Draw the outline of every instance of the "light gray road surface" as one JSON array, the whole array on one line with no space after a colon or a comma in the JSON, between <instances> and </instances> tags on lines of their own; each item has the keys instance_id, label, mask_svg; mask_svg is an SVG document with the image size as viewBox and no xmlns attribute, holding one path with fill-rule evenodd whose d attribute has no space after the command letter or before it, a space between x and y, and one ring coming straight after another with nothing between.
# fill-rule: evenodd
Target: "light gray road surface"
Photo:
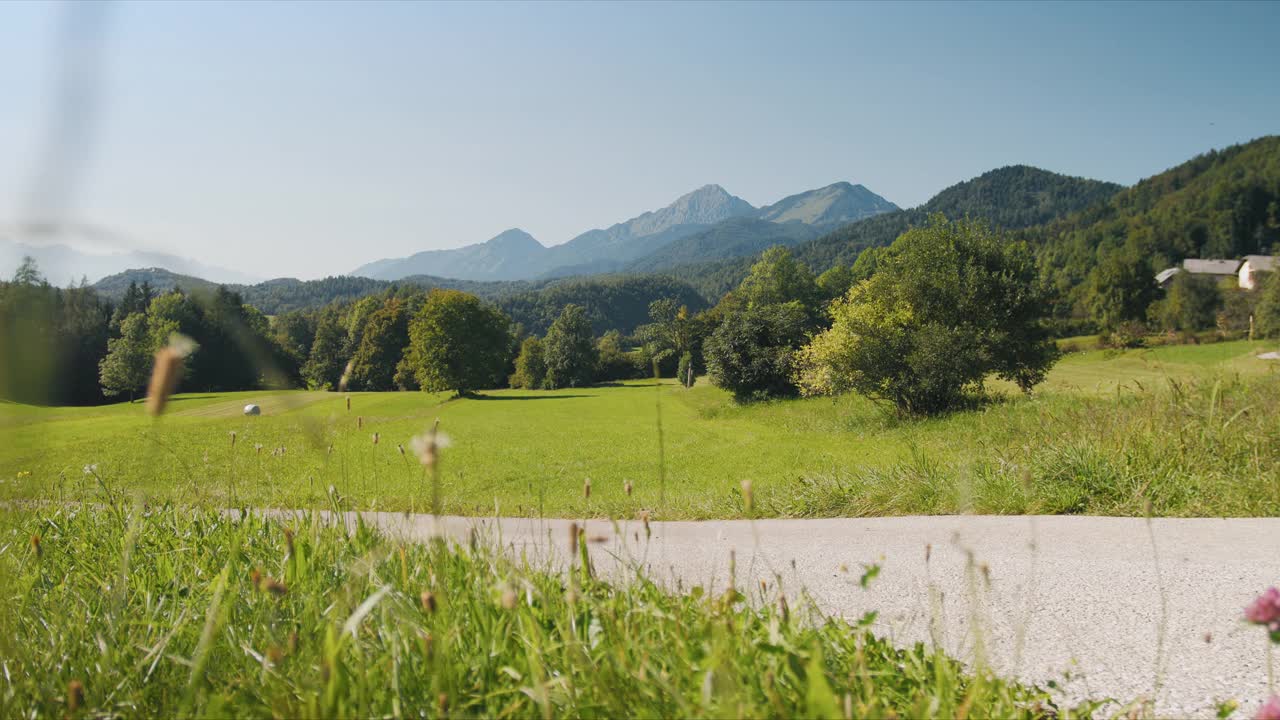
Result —
<instances>
[{"instance_id":1,"label":"light gray road surface","mask_svg":"<svg viewBox=\"0 0 1280 720\"><path fill-rule=\"evenodd\" d=\"M949 653L969 663L986 661L998 674L1047 687L1054 682L1065 700L1113 698L1125 702L1146 699L1161 717L1214 716L1218 701L1233 698L1242 702L1238 717L1249 717L1268 693L1269 646L1263 629L1243 623L1242 608L1266 587L1280 582L1280 519L1161 519L1078 517L943 516L855 519L653 522L648 540L641 522L586 521L593 564L601 572L619 579L639 564L651 578L676 590L697 585L716 590L727 586L732 554L739 587L756 587L761 577L774 587L778 575L788 594L807 592L823 611L855 620L872 609L880 613L874 630L900 644L937 642ZM394 535L423 540L438 531L465 542L472 532L500 541L510 551L562 567L568 560L569 520L492 519L365 512L365 520ZM866 565L882 567L865 591L858 585Z\"/></svg>"}]
</instances>

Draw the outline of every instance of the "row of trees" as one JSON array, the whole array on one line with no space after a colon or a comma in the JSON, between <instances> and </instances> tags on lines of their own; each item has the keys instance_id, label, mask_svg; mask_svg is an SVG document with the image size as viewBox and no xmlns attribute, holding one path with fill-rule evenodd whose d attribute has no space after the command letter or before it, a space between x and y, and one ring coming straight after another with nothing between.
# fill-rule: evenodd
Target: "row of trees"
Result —
<instances>
[{"instance_id":1,"label":"row of trees","mask_svg":"<svg viewBox=\"0 0 1280 720\"><path fill-rule=\"evenodd\" d=\"M541 337L527 333L495 305L460 290L392 291L314 310L285 313L270 320L225 287L208 294L173 291L157 294L145 286L130 286L115 308L99 302L92 292L50 289L29 266L0 294L0 311L16 307L14 298L35 295L60 298L65 312L88 318L90 351L72 364L91 366L104 396L134 397L146 383L152 354L176 332L191 337L200 348L188 364L184 390L217 391L269 386L364 390L418 389L462 393L507 385L531 389L556 389L658 373L687 382L702 371L740 400L855 391L888 401L907 413L929 413L956 406L994 372L1028 389L1039 382L1054 356L1039 316L1034 264L1028 250L974 222L951 223L938 215L926 227L908 231L889 248L816 277L785 248L770 248L737 286L708 311L692 312L676 297L650 302L647 320L628 337L614 330L597 337L585 307L567 303Z\"/></svg>"}]
</instances>

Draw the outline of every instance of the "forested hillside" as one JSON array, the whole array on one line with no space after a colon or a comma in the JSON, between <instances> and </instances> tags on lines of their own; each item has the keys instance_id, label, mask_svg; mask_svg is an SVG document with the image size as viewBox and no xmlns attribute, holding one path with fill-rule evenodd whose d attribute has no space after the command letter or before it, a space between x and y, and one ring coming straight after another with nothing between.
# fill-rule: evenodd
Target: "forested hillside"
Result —
<instances>
[{"instance_id":1,"label":"forested hillside","mask_svg":"<svg viewBox=\"0 0 1280 720\"><path fill-rule=\"evenodd\" d=\"M759 244L792 246L795 257L817 273L839 266L851 266L866 249L887 246L908 229L923 225L931 213L940 213L952 219L967 217L985 220L996 227L1018 229L1064 216L1104 201L1122 189L1120 185L1063 175L1027 166L1011 166L990 171L977 178L951 186L916 208L885 213L845 225L812 240L795 242L789 237L760 233ZM663 268L663 272L690 283L707 298L717 299L743 279L759 255L757 250L741 257L670 265ZM653 257L675 256L682 248L674 246Z\"/></svg>"},{"instance_id":2,"label":"forested hillside","mask_svg":"<svg viewBox=\"0 0 1280 720\"><path fill-rule=\"evenodd\" d=\"M709 303L690 285L665 276L630 276L622 275L557 281L542 288L496 298L497 305L527 332L542 335L567 304L583 307L595 333L600 336L611 329L626 335L632 334L639 325L649 321L649 304L658 299L671 299L695 312L706 308Z\"/></svg>"},{"instance_id":3,"label":"forested hillside","mask_svg":"<svg viewBox=\"0 0 1280 720\"><path fill-rule=\"evenodd\" d=\"M1268 254L1280 239L1280 137L1272 136L1205 154L1123 190L1106 202L1038 227L1028 228L1018 235L1037 247L1043 274L1057 292L1059 311L1083 315L1090 275L1104 262L1138 264L1150 275L1185 258L1237 258L1247 254Z\"/></svg>"},{"instance_id":4,"label":"forested hillside","mask_svg":"<svg viewBox=\"0 0 1280 720\"><path fill-rule=\"evenodd\" d=\"M279 278L251 285L226 285L227 289L237 293L248 303L270 316L297 310L318 307L334 302L353 300L393 288L398 284L423 289L459 289L484 297L491 298L528 289L534 285L524 282L487 282L459 280L426 276L412 276L397 282L350 276L332 276L321 279L304 281L292 278ZM118 300L123 297L130 284L145 285L156 291L168 291L176 288L190 292L213 292L219 285L199 278L176 274L160 268L131 270L104 278L91 286L107 299Z\"/></svg>"},{"instance_id":5,"label":"forested hillside","mask_svg":"<svg viewBox=\"0 0 1280 720\"><path fill-rule=\"evenodd\" d=\"M1038 224L1073 213L1106 200L1122 189L1119 185L1082 178L1067 176L1023 165L1000 168L943 190L919 207L879 216L845 226L811 242L796 247L796 257L818 272L834 266L852 264L864 249L890 245L896 237L910 227L922 225L931 213L941 213L951 219L971 217L1005 229L1019 229Z\"/></svg>"}]
</instances>

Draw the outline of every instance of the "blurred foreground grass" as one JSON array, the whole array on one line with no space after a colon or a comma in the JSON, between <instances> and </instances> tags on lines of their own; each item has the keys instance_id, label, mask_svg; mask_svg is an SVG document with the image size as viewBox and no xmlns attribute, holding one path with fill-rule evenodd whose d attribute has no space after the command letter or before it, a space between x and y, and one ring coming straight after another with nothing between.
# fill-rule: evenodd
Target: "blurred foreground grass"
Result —
<instances>
[{"instance_id":1,"label":"blurred foreground grass","mask_svg":"<svg viewBox=\"0 0 1280 720\"><path fill-rule=\"evenodd\" d=\"M362 526L352 532L312 519L233 518L211 511L168 507L147 509L114 506L0 510L0 659L0 717L202 716L207 717L1069 717L1072 711L1054 707L1046 694L971 670L924 646L898 650L857 625L821 617L793 594L790 609L780 602L780 587L748 588L718 596L666 593L639 575L619 587L592 578L588 547L568 572L548 572L489 550L483 539L466 548L444 543L398 544Z\"/></svg>"}]
</instances>

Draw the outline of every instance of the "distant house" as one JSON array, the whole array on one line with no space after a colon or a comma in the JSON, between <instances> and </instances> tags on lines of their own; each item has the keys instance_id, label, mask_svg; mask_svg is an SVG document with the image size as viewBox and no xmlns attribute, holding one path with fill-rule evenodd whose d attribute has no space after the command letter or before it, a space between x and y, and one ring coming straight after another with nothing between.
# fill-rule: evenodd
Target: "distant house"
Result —
<instances>
[{"instance_id":1,"label":"distant house","mask_svg":"<svg viewBox=\"0 0 1280 720\"><path fill-rule=\"evenodd\" d=\"M1242 264L1241 260L1211 259L1192 259L1183 260L1182 267L1167 268L1156 275L1156 283L1163 288L1167 288L1177 274L1181 272L1186 272L1193 275L1212 277L1220 279L1232 278L1234 280Z\"/></svg>"},{"instance_id":2,"label":"distant house","mask_svg":"<svg viewBox=\"0 0 1280 720\"><path fill-rule=\"evenodd\" d=\"M1248 290L1255 289L1260 279L1258 273L1271 272L1276 269L1277 260L1276 256L1246 255L1238 270L1238 282L1240 288Z\"/></svg>"},{"instance_id":3,"label":"distant house","mask_svg":"<svg viewBox=\"0 0 1280 720\"><path fill-rule=\"evenodd\" d=\"M1155 277L1156 283L1162 288L1167 288L1179 273L1186 272L1194 275L1211 277L1223 281L1230 279L1242 289L1251 290L1256 288L1260 280L1260 273L1277 271L1280 259L1274 256L1248 255L1242 260L1212 259L1185 259L1180 267L1170 267L1159 272Z\"/></svg>"},{"instance_id":4,"label":"distant house","mask_svg":"<svg viewBox=\"0 0 1280 720\"><path fill-rule=\"evenodd\" d=\"M1207 259L1185 259L1183 263L1183 270L1195 275L1204 275L1224 277L1236 275L1241 264L1241 260Z\"/></svg>"}]
</instances>

